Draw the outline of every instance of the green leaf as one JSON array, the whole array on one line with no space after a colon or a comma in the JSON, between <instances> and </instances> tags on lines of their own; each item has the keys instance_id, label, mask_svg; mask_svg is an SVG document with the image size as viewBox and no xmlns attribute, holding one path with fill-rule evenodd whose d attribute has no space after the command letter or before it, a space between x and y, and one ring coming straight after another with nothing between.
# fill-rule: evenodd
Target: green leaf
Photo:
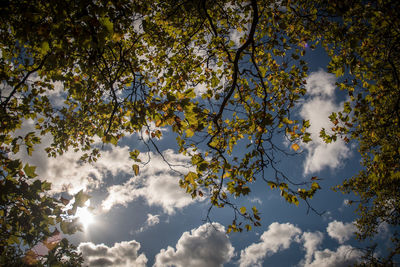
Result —
<instances>
[{"instance_id":1,"label":"green leaf","mask_svg":"<svg viewBox=\"0 0 400 267\"><path fill-rule=\"evenodd\" d=\"M37 176L36 172L35 174L36 166L29 166L27 163L24 168L24 171L26 175L30 178L33 178Z\"/></svg>"},{"instance_id":2,"label":"green leaf","mask_svg":"<svg viewBox=\"0 0 400 267\"><path fill-rule=\"evenodd\" d=\"M104 17L100 19L100 21L105 28L106 28L109 33L113 33L113 24L110 19L109 17Z\"/></svg>"},{"instance_id":3,"label":"green leaf","mask_svg":"<svg viewBox=\"0 0 400 267\"><path fill-rule=\"evenodd\" d=\"M49 182L44 181L41 186L41 188L44 192L45 191L51 190L51 185L53 185Z\"/></svg>"},{"instance_id":4,"label":"green leaf","mask_svg":"<svg viewBox=\"0 0 400 267\"><path fill-rule=\"evenodd\" d=\"M43 41L45 42L42 42L41 47L41 51L39 52L43 55L48 54L46 53L50 51L50 47L48 42L47 41Z\"/></svg>"},{"instance_id":5,"label":"green leaf","mask_svg":"<svg viewBox=\"0 0 400 267\"><path fill-rule=\"evenodd\" d=\"M82 191L84 190L80 190L75 196L75 201L73 206L73 210L75 211L77 207L83 207L88 199L90 199L90 195L87 194Z\"/></svg>"}]
</instances>

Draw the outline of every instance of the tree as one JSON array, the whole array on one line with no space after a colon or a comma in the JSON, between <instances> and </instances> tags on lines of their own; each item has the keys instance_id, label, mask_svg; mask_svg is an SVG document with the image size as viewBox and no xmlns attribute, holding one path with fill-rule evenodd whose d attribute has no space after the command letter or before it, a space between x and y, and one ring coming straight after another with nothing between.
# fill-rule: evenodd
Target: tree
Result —
<instances>
[{"instance_id":1,"label":"tree","mask_svg":"<svg viewBox=\"0 0 400 267\"><path fill-rule=\"evenodd\" d=\"M238 207L231 199L251 193L248 185L262 179L273 189L278 189L286 200L297 205L301 199L310 207L308 201L320 187L314 180L299 184L285 175L277 166L277 158L297 153L300 142L310 142L309 121L300 119L290 112L306 91L307 64L303 59L306 45L313 47L322 41L332 58L330 70L340 76L347 67L357 84L342 83L352 98L342 113L332 116L335 134L321 133L328 143L341 135L358 140L365 160L366 171L346 182L342 187L345 192L359 192L363 201L373 198L378 205L397 196L398 158L398 123L398 82L396 48L397 28L380 22L398 23L389 13L391 2L381 10L381 4L372 4L361 12L362 3L336 4L326 1L230 1L120 1L46 1L9 1L1 10L1 78L3 82L1 93L1 133L3 148L16 153L22 144L31 152L34 143L40 142L40 135L52 134L53 142L47 151L51 157L71 149L86 151L80 160L95 161L101 152L95 141L98 137L105 143L116 145L123 136L135 134L150 136L141 140L149 147L160 153L155 140L163 135L158 127L169 127L177 136L178 151L189 156L196 170L183 174L180 184L192 197L207 196L212 207L231 207L235 217L227 231L239 231L260 225L257 208ZM25 119L35 120L37 131L22 137L14 137L13 133ZM54 103L47 96L57 83L62 84L63 104ZM379 218L368 208L361 213L359 224L362 233L363 225L374 225L362 220ZM141 172L139 154L147 151L134 150L131 154L134 174ZM283 136L293 145L288 149L276 141ZM390 137L383 136L385 124L390 124ZM370 125L372 119L379 119L380 125ZM375 37L378 31L388 43ZM397 224L398 214L396 209L393 224ZM238 150L242 152L239 157L231 155ZM245 219L246 225L241 227L241 219ZM356 86L361 94L355 97ZM368 21L371 13L376 20ZM382 56L389 52L390 60ZM370 155L378 155L375 162ZM383 171L376 171L374 163ZM392 204L398 209L396 199Z\"/></svg>"},{"instance_id":2,"label":"tree","mask_svg":"<svg viewBox=\"0 0 400 267\"><path fill-rule=\"evenodd\" d=\"M315 5L312 19L309 14L299 12L311 29L318 34L331 59L328 69L338 77L346 76L338 85L343 90L348 91L349 101L345 102L342 112L332 114L330 118L333 124L333 134L326 134L325 129L320 133L328 143L336 140L339 136L346 141L350 139L356 140L359 146L359 151L363 159L364 169L336 188L345 193L354 193L360 199L351 203L358 203L358 218L356 222L358 229L358 238L362 240L372 237L378 232L379 226L385 223L393 227L393 246L386 259L373 259L384 266L392 264L392 258L400 252L400 248L398 228L400 215L400 149L400 133L399 129L400 111L400 83L399 24L399 3L395 1L352 1L344 3L329 1L318 1Z\"/></svg>"},{"instance_id":3,"label":"tree","mask_svg":"<svg viewBox=\"0 0 400 267\"><path fill-rule=\"evenodd\" d=\"M61 240L60 232L55 228L56 224L60 223L62 231L67 234L71 234L80 228L76 220L67 219L76 212L75 211L78 206L83 206L85 199L78 199L83 193L77 194L72 210L65 211L65 205L69 202L65 199L58 200L45 193L50 190L51 184L47 182L33 179L36 175L34 166L29 166L27 163L23 168L20 161L6 158L7 147L1 146L2 155L0 159L3 167L0 173L1 178L0 183L0 216L1 231L0 238L0 264L10 266L22 266L42 263L46 263L46 266L54 266L55 263L62 263L69 266L76 266L76 263L82 262L82 257L75 252L76 248L68 242L65 238ZM46 247L49 252L43 255L36 252L34 248L39 246ZM63 256L68 256L68 260L64 259Z\"/></svg>"},{"instance_id":4,"label":"tree","mask_svg":"<svg viewBox=\"0 0 400 267\"><path fill-rule=\"evenodd\" d=\"M28 9L19 2L11 3L4 9L3 29L3 76L11 92L2 98L3 114L18 127L24 117L34 119L40 134L51 133L55 141L47 151L52 157L70 148L88 150L81 160L95 161L100 151L92 146L95 137L100 137L106 143L116 144L122 136L146 129L146 133L153 138L159 137L162 132L149 130L151 121L157 126L169 126L177 133L180 152L190 155L198 171L187 173L180 183L192 196L208 194L214 206L230 205L237 215L243 216L259 226L259 219L256 207L249 212L234 206L227 195L239 196L249 194L248 184L259 178L266 180L272 188L279 188L287 201L298 204L298 197L307 200L320 187L315 182L310 189L289 188L287 183L291 182L275 165L276 153L288 153L272 141L276 133L287 134L292 141L299 140L309 141L309 135L305 131L308 125L307 121L298 122L291 118L290 109L305 92L304 83L307 69L305 61L299 61L300 54L304 54L304 40L299 38L291 24L295 22L295 17L285 15L277 4L265 6L255 1L249 3L239 1L227 9L222 2L184 2L177 4L167 1L135 3L121 1L99 5L91 2L61 3L55 1L44 4L28 3ZM64 105L56 107L46 96L46 92L53 89L55 82L61 82L66 95ZM230 158L236 144L246 142L251 140L241 158ZM229 36L235 27L244 34L237 44ZM267 178L263 173L269 166L275 170L275 177ZM194 88L201 83L206 92L196 95ZM39 78L35 83L27 83L34 72ZM133 151L130 156L137 161L138 151ZM230 229L239 230L235 220ZM17 148L20 140L13 139L13 143ZM138 173L139 165L134 164L134 171ZM151 138L150 145L157 146ZM143 29L136 29L139 24Z\"/></svg>"}]
</instances>

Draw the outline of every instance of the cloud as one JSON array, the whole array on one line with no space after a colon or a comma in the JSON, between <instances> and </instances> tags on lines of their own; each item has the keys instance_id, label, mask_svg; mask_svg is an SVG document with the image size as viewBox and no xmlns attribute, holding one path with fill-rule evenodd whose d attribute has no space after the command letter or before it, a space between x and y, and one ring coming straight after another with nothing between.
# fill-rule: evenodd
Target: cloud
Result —
<instances>
[{"instance_id":1,"label":"cloud","mask_svg":"<svg viewBox=\"0 0 400 267\"><path fill-rule=\"evenodd\" d=\"M311 125L308 130L311 134L312 141L307 144L303 144L303 146L308 153L304 165L304 173L307 174L317 172L328 167L335 170L343 161L351 155L350 151L343 140L339 139L335 142L330 144L327 144L318 136L322 128L328 130L333 126L328 117L331 113L341 110L342 104L336 104L334 92L336 79L334 75L329 74L322 70L318 71L313 73L307 78L307 92L310 98L302 104L300 111L301 117L310 121Z\"/></svg>"},{"instance_id":2,"label":"cloud","mask_svg":"<svg viewBox=\"0 0 400 267\"><path fill-rule=\"evenodd\" d=\"M191 230L191 232L184 232L178 241L175 248L169 246L167 249L163 249L155 256L155 267L168 266L184 267L188 266L195 267L200 267L223 266L223 264L229 262L234 255L234 250L228 237L225 233L225 228L217 222L212 224L208 223L203 225L202 225L196 229Z\"/></svg>"},{"instance_id":3,"label":"cloud","mask_svg":"<svg viewBox=\"0 0 400 267\"><path fill-rule=\"evenodd\" d=\"M274 222L269 226L268 230L263 233L260 238L260 242L252 244L240 252L239 267L252 266L263 266L265 258L271 256L276 253L289 248L292 243L296 243L301 244L305 252L304 258L299 262L298 266L312 267L321 266L347 266L360 260L362 252L348 245L342 245L337 248L336 251L328 249L321 250L317 249L322 245L324 234L318 231L314 232L304 232L300 229L292 224L288 223L282 223ZM327 232L332 238L332 232L336 233L335 238L338 238L344 242L348 240L346 237L350 235L351 224L345 224L335 221L329 224L327 228ZM347 231L342 231L343 227ZM332 229L338 230L336 232Z\"/></svg>"},{"instance_id":4,"label":"cloud","mask_svg":"<svg viewBox=\"0 0 400 267\"><path fill-rule=\"evenodd\" d=\"M288 223L282 224L275 222L269 226L268 230L263 233L260 238L261 242L253 244L241 251L239 263L240 267L249 266L262 266L263 259L267 256L274 254L281 250L287 249L294 240L300 233L301 235L301 230L292 224Z\"/></svg>"},{"instance_id":5,"label":"cloud","mask_svg":"<svg viewBox=\"0 0 400 267\"><path fill-rule=\"evenodd\" d=\"M343 245L338 247L336 251L332 251L327 249L320 251L316 251L314 254L314 261L311 262L304 265L304 267L318 267L322 266L326 267L349 266L351 266L358 261L362 255L362 252L348 245Z\"/></svg>"},{"instance_id":6,"label":"cloud","mask_svg":"<svg viewBox=\"0 0 400 267\"><path fill-rule=\"evenodd\" d=\"M123 241L119 243L115 243L113 247L109 247L103 244L96 245L90 242L86 242L82 243L78 246L78 251L81 252L85 261L85 265L92 267L99 266L131 267L142 267L146 266L147 260L146 256L142 253L143 254L137 254L140 248L140 244L133 240L131 241Z\"/></svg>"},{"instance_id":7,"label":"cloud","mask_svg":"<svg viewBox=\"0 0 400 267\"><path fill-rule=\"evenodd\" d=\"M143 226L138 230L135 232L142 232L146 230L150 227L160 223L159 215L153 215L149 213L148 215L147 213L147 219L144 226Z\"/></svg>"},{"instance_id":8,"label":"cloud","mask_svg":"<svg viewBox=\"0 0 400 267\"><path fill-rule=\"evenodd\" d=\"M331 238L335 239L341 244L350 239L354 234L357 230L356 226L352 223L345 223L338 221L334 221L329 223L327 229L328 234Z\"/></svg>"},{"instance_id":9,"label":"cloud","mask_svg":"<svg viewBox=\"0 0 400 267\"><path fill-rule=\"evenodd\" d=\"M263 203L261 199L257 197L253 197L249 199L250 202L260 204L261 205Z\"/></svg>"},{"instance_id":10,"label":"cloud","mask_svg":"<svg viewBox=\"0 0 400 267\"><path fill-rule=\"evenodd\" d=\"M319 232L311 233L307 232L302 235L303 246L306 251L305 259L300 262L300 266L309 267L313 267L322 266L326 267L343 266L350 266L360 260L363 254L361 251L349 245L341 245L334 251L329 249L317 250L318 246L322 243L323 235ZM356 229L353 223L343 223L335 220L335 221L329 223L326 229L329 236L338 240L341 244L348 240L353 234Z\"/></svg>"},{"instance_id":11,"label":"cloud","mask_svg":"<svg viewBox=\"0 0 400 267\"><path fill-rule=\"evenodd\" d=\"M319 245L321 244L323 239L323 235L321 232L317 231L318 232L304 232L299 242L303 242L303 246L306 252L305 258L301 263L301 265L306 265L310 263L312 261L314 253Z\"/></svg>"},{"instance_id":12,"label":"cloud","mask_svg":"<svg viewBox=\"0 0 400 267\"><path fill-rule=\"evenodd\" d=\"M164 161L160 155L150 152L149 155L151 159L149 163L141 168L139 176L133 177L121 185L115 185L108 188L108 196L102 203L102 207L105 212L115 205L121 205L125 206L130 202L141 197L151 206L158 206L163 208L165 213L172 214L178 209L188 206L195 201L179 185L180 174L176 172L186 173L190 167L189 157L174 152L170 149L163 152L164 158L173 166L174 170Z\"/></svg>"},{"instance_id":13,"label":"cloud","mask_svg":"<svg viewBox=\"0 0 400 267\"><path fill-rule=\"evenodd\" d=\"M307 93L312 96L329 97L333 97L334 95L336 78L335 75L328 73L321 69L319 71L311 73L311 74L307 79Z\"/></svg>"},{"instance_id":14,"label":"cloud","mask_svg":"<svg viewBox=\"0 0 400 267\"><path fill-rule=\"evenodd\" d=\"M132 162L129 158L129 147L115 147L111 150L106 151L102 151L102 155L95 163L85 163L79 162L79 158L84 154L80 151L76 152L69 150L55 158L48 156L45 150L53 141L52 136L48 134L41 137L41 144L35 145L32 156L27 155L26 151L22 147L16 156L24 162L37 167L36 171L39 179L48 181L52 183L52 193L67 191L71 194L76 193L81 190L87 190L99 187L105 178L110 174L114 176L121 173L132 173L131 166ZM24 136L29 132L34 131L34 121L28 120L23 123L22 128L15 132L15 136L19 135Z\"/></svg>"}]
</instances>

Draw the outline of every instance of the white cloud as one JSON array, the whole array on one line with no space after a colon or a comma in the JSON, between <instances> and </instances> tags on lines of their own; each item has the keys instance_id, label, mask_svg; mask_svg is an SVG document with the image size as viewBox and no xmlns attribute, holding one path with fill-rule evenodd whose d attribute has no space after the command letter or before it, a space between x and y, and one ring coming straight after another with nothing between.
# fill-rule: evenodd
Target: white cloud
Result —
<instances>
[{"instance_id":1,"label":"white cloud","mask_svg":"<svg viewBox=\"0 0 400 267\"><path fill-rule=\"evenodd\" d=\"M130 267L145 267L147 262L147 257L143 254L137 254L140 248L140 244L133 240L131 241L123 241L119 243L115 243L113 247L109 247L103 244L96 245L90 242L81 243L78 247L78 251L81 252L85 261L84 263L90 267L101 266Z\"/></svg>"},{"instance_id":2,"label":"white cloud","mask_svg":"<svg viewBox=\"0 0 400 267\"><path fill-rule=\"evenodd\" d=\"M143 226L138 230L135 232L142 232L146 230L150 227L160 223L159 215L153 215L149 213L148 215L147 213L147 219L144 226Z\"/></svg>"},{"instance_id":3,"label":"white cloud","mask_svg":"<svg viewBox=\"0 0 400 267\"><path fill-rule=\"evenodd\" d=\"M140 173L138 177L133 177L125 183L121 185L115 185L108 188L108 196L102 203L102 208L106 211L115 205L126 205L130 202L140 197L144 198L149 205L162 207L165 212L172 215L176 210L184 207L194 202L190 195L185 192L179 185L179 181L180 177L178 173L174 172L164 160L158 154L150 153L151 161L140 169ZM189 169L190 165L189 157L176 153L172 150L166 150L163 154L165 159L171 164L175 165L174 169L182 173L186 173Z\"/></svg>"},{"instance_id":4,"label":"white cloud","mask_svg":"<svg viewBox=\"0 0 400 267\"><path fill-rule=\"evenodd\" d=\"M303 246L306 252L305 259L299 264L303 265L310 264L313 258L314 253L318 247L322 242L323 238L323 234L321 232L317 231L318 232L304 232L299 242L303 242Z\"/></svg>"},{"instance_id":5,"label":"white cloud","mask_svg":"<svg viewBox=\"0 0 400 267\"><path fill-rule=\"evenodd\" d=\"M357 229L354 223L345 223L338 221L334 221L329 223L327 228L327 232L330 237L337 240L340 244L342 244L353 236Z\"/></svg>"},{"instance_id":6,"label":"white cloud","mask_svg":"<svg viewBox=\"0 0 400 267\"><path fill-rule=\"evenodd\" d=\"M252 197L254 198L250 198L249 201L253 203L256 203L261 205L263 203L261 199L257 197Z\"/></svg>"},{"instance_id":7,"label":"white cloud","mask_svg":"<svg viewBox=\"0 0 400 267\"><path fill-rule=\"evenodd\" d=\"M175 248L169 246L167 249L163 249L156 255L154 267L169 266L184 267L188 266L195 267L200 267L223 266L223 264L229 262L234 255L234 249L232 246L223 226L217 223L210 224L206 224L202 225L196 229L191 230L191 232L184 232L178 241Z\"/></svg>"},{"instance_id":8,"label":"white cloud","mask_svg":"<svg viewBox=\"0 0 400 267\"><path fill-rule=\"evenodd\" d=\"M111 150L103 151L101 156L96 162L90 163L85 163L79 162L79 158L84 154L80 151L76 152L69 150L55 158L46 156L45 148L49 146L53 140L51 135L46 135L41 137L42 141L41 144L35 145L32 156L28 156L25 150L21 147L20 152L16 155L24 162L36 166L36 171L39 179L48 181L52 183L52 193L67 191L71 194L74 194L81 190L87 190L98 187L102 184L104 179L110 174L114 176L120 173L132 173L132 162L129 158L129 147L115 147ZM16 131L15 136L19 135L23 136L33 129L33 121L26 121L20 130Z\"/></svg>"},{"instance_id":9,"label":"white cloud","mask_svg":"<svg viewBox=\"0 0 400 267\"><path fill-rule=\"evenodd\" d=\"M302 230L292 224L288 223L282 224L275 222L270 225L268 230L261 235L259 243L254 243L241 251L239 262L240 267L249 266L264 266L264 262L265 258L283 250L288 249L293 242L301 244L305 252L304 258L298 264L298 266L312 267L321 266L347 266L360 260L362 252L348 245L340 245L335 251L330 249L318 250L321 245L324 238L324 234L318 231L314 232L302 232ZM345 242L351 234L351 224L345 224L335 221L328 225L327 230L328 234L332 237L332 233L336 233L334 238Z\"/></svg>"},{"instance_id":10,"label":"white cloud","mask_svg":"<svg viewBox=\"0 0 400 267\"><path fill-rule=\"evenodd\" d=\"M159 215L157 215L147 214L148 217L146 221L146 224L150 226L153 226L159 223L160 222L159 217Z\"/></svg>"},{"instance_id":11,"label":"white cloud","mask_svg":"<svg viewBox=\"0 0 400 267\"><path fill-rule=\"evenodd\" d=\"M268 230L263 233L260 238L261 242L253 244L241 251L239 263L240 263L240 267L249 266L262 266L262 262L265 257L276 253L281 250L287 249L294 240L300 233L301 235L301 230L292 224L288 223L282 224L275 222L269 226Z\"/></svg>"},{"instance_id":12,"label":"white cloud","mask_svg":"<svg viewBox=\"0 0 400 267\"><path fill-rule=\"evenodd\" d=\"M362 255L362 252L348 245L341 245L336 251L332 251L327 249L320 251L316 251L314 254L314 261L311 262L304 265L304 267L318 267L322 266L327 267L350 266L358 261Z\"/></svg>"},{"instance_id":13,"label":"white cloud","mask_svg":"<svg viewBox=\"0 0 400 267\"><path fill-rule=\"evenodd\" d=\"M312 73L307 79L307 93L313 96L330 97L334 96L336 78L334 74L330 74L321 69L319 71L315 72Z\"/></svg>"},{"instance_id":14,"label":"white cloud","mask_svg":"<svg viewBox=\"0 0 400 267\"><path fill-rule=\"evenodd\" d=\"M41 144L35 145L32 156L28 156L25 150L22 146L20 151L16 156L24 162L37 167L36 171L39 179L46 180L52 183L52 192L58 192L67 191L71 194L77 193L81 189L86 190L100 186L105 178L109 174L115 176L120 173L132 173L131 166L132 162L129 158L129 147L115 147L111 150L103 151L101 156L95 163L83 163L78 161L83 153L80 151L76 152L69 150L55 158L46 156L45 148L49 146L53 140L50 134L41 137ZM34 130L34 124L32 119L24 122L21 128L15 132L15 136L19 135L24 136L29 132Z\"/></svg>"},{"instance_id":15,"label":"white cloud","mask_svg":"<svg viewBox=\"0 0 400 267\"><path fill-rule=\"evenodd\" d=\"M341 245L334 251L329 249L317 250L318 246L322 243L323 235L319 232L311 233L307 232L302 235L303 246L306 251L305 259L300 262L299 266L312 267L322 266L326 267L343 266L349 266L359 261L363 254L360 250L356 249L349 245ZM329 223L326 229L329 236L338 240L342 244L350 238L356 229L353 223L343 223L335 220L335 221Z\"/></svg>"},{"instance_id":16,"label":"white cloud","mask_svg":"<svg viewBox=\"0 0 400 267\"><path fill-rule=\"evenodd\" d=\"M307 174L320 171L327 167L334 169L338 167L343 161L351 155L350 151L343 140L339 139L335 142L327 145L319 136L321 129L325 128L329 133L329 129L333 126L328 117L333 112L340 111L342 104L336 104L334 94L336 77L333 74L329 74L322 70L320 70L311 74L307 79L307 92L310 96L309 100L305 101L302 105L300 111L301 117L310 121L311 125L308 130L311 134L312 141L307 144L303 144L303 146L308 152L304 165L304 173Z\"/></svg>"}]
</instances>

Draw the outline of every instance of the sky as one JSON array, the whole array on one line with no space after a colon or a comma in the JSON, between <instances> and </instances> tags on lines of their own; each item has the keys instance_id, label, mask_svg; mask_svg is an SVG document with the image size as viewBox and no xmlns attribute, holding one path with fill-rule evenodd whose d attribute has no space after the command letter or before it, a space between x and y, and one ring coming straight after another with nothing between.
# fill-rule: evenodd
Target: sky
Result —
<instances>
[{"instance_id":1,"label":"sky","mask_svg":"<svg viewBox=\"0 0 400 267\"><path fill-rule=\"evenodd\" d=\"M226 226L231 224L233 213L230 209L212 209L210 216L212 223L206 221L209 202L204 198L193 199L178 186L179 177L157 153L141 154L142 161L151 160L144 166L140 166L140 174L134 177L129 152L134 149L145 150L137 135L124 138L116 147L104 146L101 159L92 164L78 162L80 154L71 150L56 158L48 158L43 149L52 142L51 136L44 136L31 157L21 152L19 156L25 161L37 167L37 175L53 183L52 193L56 194L65 191L74 194L83 189L92 196L89 204L92 221L83 231L68 237L78 248L88 266L241 266L344 266L352 263L362 255L357 248L362 246L354 237L354 207L348 205L349 200L356 199L351 195L344 195L330 189L356 173L360 166L360 158L355 144L345 144L342 140L327 145L318 137L321 127L330 128L329 116L331 112L339 111L346 97L335 85L336 77L326 72L327 57L320 48L313 51L307 51L306 58L310 65L309 75L307 79L307 96L294 108L299 117L311 120L310 130L313 141L307 144L300 144L299 155L283 158L280 167L289 176L301 181L309 181L312 176L319 176L321 189L310 202L311 206L324 215L319 215L307 209L307 205L303 202L297 207L281 198L278 191L273 191L261 180L251 186L251 194L239 200L242 206L256 206L262 218L261 225L248 232L226 234ZM163 128L163 137L157 143L167 161L177 165L176 170L187 173L191 168L189 158L178 153L174 137L167 128ZM391 232L383 226L379 236L374 240L384 247ZM16 135L29 131L32 127L33 122L27 121ZM60 97L55 89L53 97L55 101Z\"/></svg>"}]
</instances>

